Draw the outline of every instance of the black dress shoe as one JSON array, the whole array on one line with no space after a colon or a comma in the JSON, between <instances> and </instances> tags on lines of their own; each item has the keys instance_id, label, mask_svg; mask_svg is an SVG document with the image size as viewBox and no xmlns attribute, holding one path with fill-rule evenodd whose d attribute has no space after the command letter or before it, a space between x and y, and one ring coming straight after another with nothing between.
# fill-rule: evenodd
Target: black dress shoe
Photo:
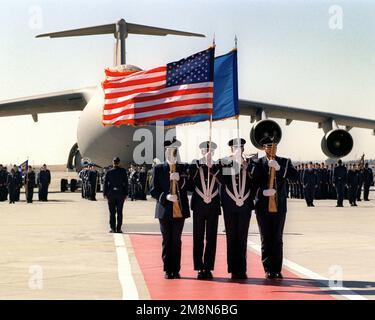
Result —
<instances>
[{"instance_id":1,"label":"black dress shoe","mask_svg":"<svg viewBox=\"0 0 375 320\"><path fill-rule=\"evenodd\" d=\"M116 229L118 230L115 232L119 233L123 233L124 232L120 229Z\"/></svg>"},{"instance_id":2,"label":"black dress shoe","mask_svg":"<svg viewBox=\"0 0 375 320\"><path fill-rule=\"evenodd\" d=\"M244 280L248 279L248 277L246 273L240 273L238 276L240 280Z\"/></svg>"},{"instance_id":3,"label":"black dress shoe","mask_svg":"<svg viewBox=\"0 0 375 320\"><path fill-rule=\"evenodd\" d=\"M206 279L206 275L204 271L202 270L200 270L197 275L197 279L204 280L202 279Z\"/></svg>"},{"instance_id":4,"label":"black dress shoe","mask_svg":"<svg viewBox=\"0 0 375 320\"><path fill-rule=\"evenodd\" d=\"M270 272L266 272L265 277L267 279L275 279L276 275L274 273Z\"/></svg>"},{"instance_id":5,"label":"black dress shoe","mask_svg":"<svg viewBox=\"0 0 375 320\"><path fill-rule=\"evenodd\" d=\"M213 279L213 275L211 271L210 270L206 270L205 273L205 278L209 280Z\"/></svg>"},{"instance_id":6,"label":"black dress shoe","mask_svg":"<svg viewBox=\"0 0 375 320\"><path fill-rule=\"evenodd\" d=\"M115 233L115 230L114 229L110 229L109 233Z\"/></svg>"},{"instance_id":7,"label":"black dress shoe","mask_svg":"<svg viewBox=\"0 0 375 320\"><path fill-rule=\"evenodd\" d=\"M283 275L279 272L280 273L276 273L275 276L276 279L283 279Z\"/></svg>"},{"instance_id":8,"label":"black dress shoe","mask_svg":"<svg viewBox=\"0 0 375 320\"><path fill-rule=\"evenodd\" d=\"M173 279L174 278L172 273L166 272L164 276L165 279Z\"/></svg>"},{"instance_id":9,"label":"black dress shoe","mask_svg":"<svg viewBox=\"0 0 375 320\"><path fill-rule=\"evenodd\" d=\"M231 278L235 280L243 280L247 279L247 274L245 273L232 273L232 277Z\"/></svg>"},{"instance_id":10,"label":"black dress shoe","mask_svg":"<svg viewBox=\"0 0 375 320\"><path fill-rule=\"evenodd\" d=\"M181 277L179 272L175 273L173 273L174 280L175 279L180 279Z\"/></svg>"}]
</instances>

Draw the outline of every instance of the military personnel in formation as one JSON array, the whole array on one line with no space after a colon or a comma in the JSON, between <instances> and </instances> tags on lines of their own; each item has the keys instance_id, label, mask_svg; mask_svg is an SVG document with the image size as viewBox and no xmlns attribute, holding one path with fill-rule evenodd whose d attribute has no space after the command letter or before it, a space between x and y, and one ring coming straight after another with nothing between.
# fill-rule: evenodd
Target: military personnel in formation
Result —
<instances>
[{"instance_id":1,"label":"military personnel in formation","mask_svg":"<svg viewBox=\"0 0 375 320\"><path fill-rule=\"evenodd\" d=\"M36 183L36 177L35 172L32 167L33 166L29 166L24 178L24 180L25 190L27 203L32 203L33 201L34 190Z\"/></svg>"},{"instance_id":2,"label":"military personnel in formation","mask_svg":"<svg viewBox=\"0 0 375 320\"><path fill-rule=\"evenodd\" d=\"M231 149L231 155L221 160L220 170L217 176L221 184L220 193L221 203L223 210L227 243L227 257L228 271L231 275L232 279L247 279L247 244L249 225L252 211L254 208L254 191L250 168L252 160L244 158L243 152L246 139L242 139L231 139L228 143Z\"/></svg>"},{"instance_id":3,"label":"military personnel in formation","mask_svg":"<svg viewBox=\"0 0 375 320\"><path fill-rule=\"evenodd\" d=\"M291 190L290 189L291 198L295 199L299 199L300 197L299 179L295 181L291 181L287 180L288 184L286 185L290 186ZM301 165L298 165L294 167L300 175L300 171Z\"/></svg>"},{"instance_id":4,"label":"military personnel in formation","mask_svg":"<svg viewBox=\"0 0 375 320\"><path fill-rule=\"evenodd\" d=\"M140 191L139 196L140 200L147 200L147 196L146 198L147 192L147 170L146 166L143 165L140 169L139 172L139 177Z\"/></svg>"},{"instance_id":5,"label":"military personnel in formation","mask_svg":"<svg viewBox=\"0 0 375 320\"><path fill-rule=\"evenodd\" d=\"M303 180L303 176L304 170L308 168L308 165L306 164L301 164L299 172L298 184L299 186L299 199L303 199L305 198L304 191Z\"/></svg>"},{"instance_id":6,"label":"military personnel in formation","mask_svg":"<svg viewBox=\"0 0 375 320\"><path fill-rule=\"evenodd\" d=\"M122 233L123 211L123 206L128 194L128 177L126 169L120 167L120 160L118 156L113 159L113 167L107 171L104 180L103 192L104 198L108 199L109 217L110 233Z\"/></svg>"},{"instance_id":7,"label":"military personnel in formation","mask_svg":"<svg viewBox=\"0 0 375 320\"><path fill-rule=\"evenodd\" d=\"M19 178L17 174L18 170L18 167L16 172L13 166L10 173L7 177L7 187L9 195L9 202L10 204L14 204L16 200L17 192L17 188L19 185Z\"/></svg>"},{"instance_id":8,"label":"military personnel in formation","mask_svg":"<svg viewBox=\"0 0 375 320\"><path fill-rule=\"evenodd\" d=\"M312 162L309 162L307 169L304 170L302 177L302 181L304 189L305 200L308 207L314 207L315 192L318 186L318 180L317 175Z\"/></svg>"},{"instance_id":9,"label":"military personnel in formation","mask_svg":"<svg viewBox=\"0 0 375 320\"><path fill-rule=\"evenodd\" d=\"M96 193L98 181L98 172L95 168L95 166L91 164L89 167L87 180L88 182L88 190L89 192L88 199L92 201L96 201Z\"/></svg>"},{"instance_id":10,"label":"military personnel in formation","mask_svg":"<svg viewBox=\"0 0 375 320\"><path fill-rule=\"evenodd\" d=\"M178 163L178 149L181 144L178 140L175 139L164 142L165 154L165 162L154 166L150 191L152 197L156 199L155 218L159 220L160 229L162 236L162 251L163 269L165 273L164 277L167 279L179 279L181 266L181 249L182 243L181 238L185 220L186 218L190 217L190 212L187 194L188 186L188 164Z\"/></svg>"},{"instance_id":11,"label":"military personnel in formation","mask_svg":"<svg viewBox=\"0 0 375 320\"><path fill-rule=\"evenodd\" d=\"M304 199L304 194L302 178L305 167L304 164L300 164L298 167L298 179L296 183L297 185L297 198L300 199Z\"/></svg>"},{"instance_id":12,"label":"military personnel in formation","mask_svg":"<svg viewBox=\"0 0 375 320\"><path fill-rule=\"evenodd\" d=\"M365 163L365 165L363 173L363 183L364 191L364 201L370 201L369 198L369 194L370 186L373 185L374 181L374 175L372 169L370 168L368 163Z\"/></svg>"},{"instance_id":13,"label":"military personnel in formation","mask_svg":"<svg viewBox=\"0 0 375 320\"><path fill-rule=\"evenodd\" d=\"M334 169L333 175L334 185L336 189L337 199L337 203L336 207L343 207L344 195L345 188L347 179L347 170L345 166L343 164L341 159L339 159L337 163L337 165Z\"/></svg>"},{"instance_id":14,"label":"military personnel in formation","mask_svg":"<svg viewBox=\"0 0 375 320\"><path fill-rule=\"evenodd\" d=\"M147 171L147 190L149 194L151 186L153 170L154 166L158 163L156 162L160 163L159 162L156 158L153 160L152 167L151 169Z\"/></svg>"},{"instance_id":15,"label":"military personnel in formation","mask_svg":"<svg viewBox=\"0 0 375 320\"><path fill-rule=\"evenodd\" d=\"M38 175L38 181L40 198L39 200L44 202L48 201L48 190L51 180L51 174L49 168L48 170L46 164L44 164L41 169Z\"/></svg>"},{"instance_id":16,"label":"military personnel in formation","mask_svg":"<svg viewBox=\"0 0 375 320\"><path fill-rule=\"evenodd\" d=\"M329 199L336 199L336 190L334 184L334 170L336 165L337 167L337 164L331 164L329 168Z\"/></svg>"},{"instance_id":17,"label":"military personnel in formation","mask_svg":"<svg viewBox=\"0 0 375 320\"><path fill-rule=\"evenodd\" d=\"M306 163L304 164L302 164L300 168L298 181L300 188L300 199L305 199L305 193L303 181L303 175L306 169L308 169L308 164Z\"/></svg>"},{"instance_id":18,"label":"military personnel in formation","mask_svg":"<svg viewBox=\"0 0 375 320\"><path fill-rule=\"evenodd\" d=\"M364 169L363 165L359 164L361 165L357 166L358 180L357 198L357 201L361 201L362 188L363 188L364 181L363 172L364 174Z\"/></svg>"},{"instance_id":19,"label":"military personnel in formation","mask_svg":"<svg viewBox=\"0 0 375 320\"><path fill-rule=\"evenodd\" d=\"M322 178L322 173L321 168L319 163L316 163L315 166L315 171L317 182L315 192L315 199L322 199L322 192L321 188Z\"/></svg>"},{"instance_id":20,"label":"military personnel in formation","mask_svg":"<svg viewBox=\"0 0 375 320\"><path fill-rule=\"evenodd\" d=\"M189 188L192 192L191 203L191 209L193 212L193 250L194 270L198 271L197 279L213 279L212 270L214 270L217 240L218 220L221 213L219 190L219 185L216 177L219 172L219 166L213 163L212 158L217 146L213 141L204 141L199 146L203 157L198 160L194 160L189 167Z\"/></svg>"},{"instance_id":21,"label":"military personnel in formation","mask_svg":"<svg viewBox=\"0 0 375 320\"><path fill-rule=\"evenodd\" d=\"M348 196L348 199L351 206L357 206L356 202L357 198L357 194L359 186L359 175L358 166L355 164L349 164L349 169L347 175Z\"/></svg>"},{"instance_id":22,"label":"military personnel in formation","mask_svg":"<svg viewBox=\"0 0 375 320\"><path fill-rule=\"evenodd\" d=\"M22 174L17 165L14 165L13 168L14 172L15 170L16 181L15 198L14 198L17 203L20 199L20 191L23 185L23 183Z\"/></svg>"},{"instance_id":23,"label":"military personnel in formation","mask_svg":"<svg viewBox=\"0 0 375 320\"><path fill-rule=\"evenodd\" d=\"M6 167L0 164L0 202L6 201L8 196L7 183L8 171L7 173Z\"/></svg>"},{"instance_id":24,"label":"military personnel in formation","mask_svg":"<svg viewBox=\"0 0 375 320\"><path fill-rule=\"evenodd\" d=\"M328 199L328 182L329 178L328 175L328 171L327 166L323 163L322 162L320 166L321 174L321 181L320 185L321 193L321 198L324 199Z\"/></svg>"},{"instance_id":25,"label":"military personnel in formation","mask_svg":"<svg viewBox=\"0 0 375 320\"><path fill-rule=\"evenodd\" d=\"M271 138L265 138L262 142L266 156L256 160L255 170L253 170L253 176L257 189L256 197L258 198L255 209L259 229L261 238L262 262L267 279L279 279L283 278L282 274L283 252L283 233L285 222L287 209L286 180L293 181L298 180L298 172L294 167L290 159L284 158L278 156L272 157L272 149L276 147L272 143ZM275 184L271 190L269 187L269 176L270 168L273 168L276 172ZM277 208L276 212L270 212L269 202L271 197L275 197L276 204Z\"/></svg>"},{"instance_id":26,"label":"military personnel in formation","mask_svg":"<svg viewBox=\"0 0 375 320\"><path fill-rule=\"evenodd\" d=\"M132 201L136 200L138 191L139 175L138 169L136 165L135 164L131 164L129 175L129 184L130 186L129 191L131 199L131 201Z\"/></svg>"}]
</instances>

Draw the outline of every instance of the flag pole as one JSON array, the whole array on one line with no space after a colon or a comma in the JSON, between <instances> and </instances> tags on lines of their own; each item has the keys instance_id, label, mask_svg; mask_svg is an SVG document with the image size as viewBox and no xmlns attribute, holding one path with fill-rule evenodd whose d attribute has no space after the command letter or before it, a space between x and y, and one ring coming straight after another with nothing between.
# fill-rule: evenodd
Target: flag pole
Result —
<instances>
[{"instance_id":1,"label":"flag pole","mask_svg":"<svg viewBox=\"0 0 375 320\"><path fill-rule=\"evenodd\" d=\"M240 141L240 128L239 115L237 115L236 120L237 138L237 142L240 146L241 148ZM242 155L241 153L241 157L239 165L239 188L241 188L241 174L242 160ZM238 40L237 35L235 35L234 40L234 50L237 50L237 46Z\"/></svg>"},{"instance_id":2,"label":"flag pole","mask_svg":"<svg viewBox=\"0 0 375 320\"><path fill-rule=\"evenodd\" d=\"M241 146L240 141L241 143L240 136L240 117L238 114L236 118L237 136L237 144ZM242 154L241 157L239 165L238 180L239 186L241 189L241 174L242 158ZM234 35L234 50L237 50L237 44L238 40L237 35Z\"/></svg>"},{"instance_id":3,"label":"flag pole","mask_svg":"<svg viewBox=\"0 0 375 320\"><path fill-rule=\"evenodd\" d=\"M208 149L211 154L211 162L212 160L211 146L212 142L212 126L213 116L212 118L213 109L211 115L210 113L209 124L209 149ZM211 189L210 188L210 168L208 165L208 163L206 163L207 167L207 176L208 174L207 180L208 184L207 186L207 190ZM213 38L213 42L212 45L214 49L216 45L215 40L215 34L214 32Z\"/></svg>"}]
</instances>

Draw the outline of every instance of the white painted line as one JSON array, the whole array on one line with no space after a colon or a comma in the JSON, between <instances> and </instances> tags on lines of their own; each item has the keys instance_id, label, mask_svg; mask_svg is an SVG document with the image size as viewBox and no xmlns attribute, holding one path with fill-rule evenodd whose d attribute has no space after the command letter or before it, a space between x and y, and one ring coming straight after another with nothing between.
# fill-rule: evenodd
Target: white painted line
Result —
<instances>
[{"instance_id":1,"label":"white painted line","mask_svg":"<svg viewBox=\"0 0 375 320\"><path fill-rule=\"evenodd\" d=\"M116 249L118 266L118 275L122 290L122 300L139 300L139 296L137 288L133 278L132 273L131 266L123 234L113 234Z\"/></svg>"},{"instance_id":2,"label":"white painted line","mask_svg":"<svg viewBox=\"0 0 375 320\"><path fill-rule=\"evenodd\" d=\"M287 259L283 259L283 265L292 271L302 275L313 280L320 280L321 283L325 285L323 286L329 288L333 291L337 291L338 295L340 295L350 300L368 300L368 299L356 292L355 292L348 288L342 287L328 287L329 279L306 268L302 266ZM261 249L260 245L252 241L248 240L248 247L255 251L259 254L261 254ZM341 293L341 291L345 291L345 294Z\"/></svg>"}]
</instances>

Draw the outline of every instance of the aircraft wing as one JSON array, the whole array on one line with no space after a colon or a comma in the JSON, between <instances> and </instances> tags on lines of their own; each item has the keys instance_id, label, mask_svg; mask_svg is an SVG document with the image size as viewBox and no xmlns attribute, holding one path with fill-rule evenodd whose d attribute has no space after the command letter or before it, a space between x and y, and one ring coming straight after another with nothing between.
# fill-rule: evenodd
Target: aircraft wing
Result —
<instances>
[{"instance_id":1,"label":"aircraft wing","mask_svg":"<svg viewBox=\"0 0 375 320\"><path fill-rule=\"evenodd\" d=\"M240 114L243 115L250 116L252 122L262 119L262 112L263 110L267 117L273 118L286 119L286 125L288 125L294 120L318 123L321 128L324 124L333 120L339 125L345 126L346 130L349 130L354 127L374 130L372 131L375 136L375 120L368 119L336 114L311 110L278 105L246 100L239 100L239 104Z\"/></svg>"},{"instance_id":2,"label":"aircraft wing","mask_svg":"<svg viewBox=\"0 0 375 320\"><path fill-rule=\"evenodd\" d=\"M83 110L91 97L96 86L75 90L70 90L46 94L20 98L10 100L0 101L0 117L26 115L31 115L36 123L38 120L38 114L45 113L50 113L74 111L78 111Z\"/></svg>"}]
</instances>

